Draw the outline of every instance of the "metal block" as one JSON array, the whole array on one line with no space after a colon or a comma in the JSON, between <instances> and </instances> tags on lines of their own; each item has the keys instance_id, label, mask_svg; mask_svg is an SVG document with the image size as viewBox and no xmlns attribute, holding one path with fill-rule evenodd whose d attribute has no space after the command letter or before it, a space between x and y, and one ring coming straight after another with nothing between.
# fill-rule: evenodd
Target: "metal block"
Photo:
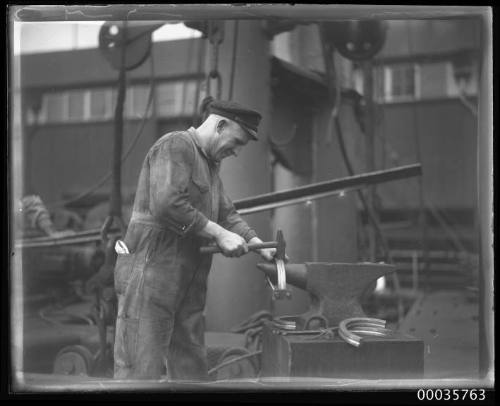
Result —
<instances>
[{"instance_id":1,"label":"metal block","mask_svg":"<svg viewBox=\"0 0 500 406\"><path fill-rule=\"evenodd\" d=\"M363 343L357 348L347 343L337 336L331 339L316 338L310 335L285 335L277 334L270 323L266 323L263 329L263 347L261 377L335 378L346 379L421 379L423 375L424 344L422 340L396 332L391 337L367 337L363 339Z\"/></svg>"}]
</instances>

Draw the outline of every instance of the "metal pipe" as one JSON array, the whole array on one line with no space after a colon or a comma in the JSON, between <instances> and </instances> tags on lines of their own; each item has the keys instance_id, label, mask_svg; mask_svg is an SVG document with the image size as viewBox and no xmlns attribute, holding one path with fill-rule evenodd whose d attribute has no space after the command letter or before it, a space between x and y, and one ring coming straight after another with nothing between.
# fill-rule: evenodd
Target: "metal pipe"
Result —
<instances>
[{"instance_id":1,"label":"metal pipe","mask_svg":"<svg viewBox=\"0 0 500 406\"><path fill-rule=\"evenodd\" d=\"M328 181L321 182L297 188L264 194L234 201L234 206L241 214L243 209L251 209L257 211L278 207L277 204L295 204L301 201L324 197L336 193L347 190L356 189L379 183L402 179L415 176L421 175L421 164L413 164L385 170L375 171Z\"/></svg>"}]
</instances>

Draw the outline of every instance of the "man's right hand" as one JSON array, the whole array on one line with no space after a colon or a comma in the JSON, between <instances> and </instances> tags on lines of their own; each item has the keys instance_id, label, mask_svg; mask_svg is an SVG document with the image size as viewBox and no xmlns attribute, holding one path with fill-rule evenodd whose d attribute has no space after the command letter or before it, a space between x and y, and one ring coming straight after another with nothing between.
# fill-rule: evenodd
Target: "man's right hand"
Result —
<instances>
[{"instance_id":1,"label":"man's right hand","mask_svg":"<svg viewBox=\"0 0 500 406\"><path fill-rule=\"evenodd\" d=\"M208 221L204 228L198 232L198 235L212 239L214 239L224 255L228 257L238 257L248 252L248 247L244 238L237 234L227 230L219 225L211 221Z\"/></svg>"},{"instance_id":2,"label":"man's right hand","mask_svg":"<svg viewBox=\"0 0 500 406\"><path fill-rule=\"evenodd\" d=\"M222 251L223 255L227 257L238 257L248 252L248 247L246 242L244 238L237 234L222 228L215 238L217 244Z\"/></svg>"}]
</instances>

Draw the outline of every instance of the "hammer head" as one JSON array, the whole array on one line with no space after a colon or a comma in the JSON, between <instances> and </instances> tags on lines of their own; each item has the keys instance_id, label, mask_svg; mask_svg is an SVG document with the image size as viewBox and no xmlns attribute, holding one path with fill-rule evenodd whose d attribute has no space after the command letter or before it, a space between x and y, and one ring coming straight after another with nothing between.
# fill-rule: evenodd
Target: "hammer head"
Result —
<instances>
[{"instance_id":1,"label":"hammer head","mask_svg":"<svg viewBox=\"0 0 500 406\"><path fill-rule=\"evenodd\" d=\"M277 246L276 251L275 258L279 260L285 260L285 255L286 243L284 239L283 233L281 229L280 228L277 232L276 236Z\"/></svg>"}]
</instances>

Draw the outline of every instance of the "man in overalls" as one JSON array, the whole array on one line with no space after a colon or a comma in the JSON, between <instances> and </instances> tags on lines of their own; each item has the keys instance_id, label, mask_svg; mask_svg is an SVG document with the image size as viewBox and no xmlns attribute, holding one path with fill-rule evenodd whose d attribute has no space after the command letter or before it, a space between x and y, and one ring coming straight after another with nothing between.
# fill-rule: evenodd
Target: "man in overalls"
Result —
<instances>
[{"instance_id":1,"label":"man in overalls","mask_svg":"<svg viewBox=\"0 0 500 406\"><path fill-rule=\"evenodd\" d=\"M149 150L141 170L131 219L124 239L125 251L119 251L115 269L115 287L118 298L118 311L114 352L114 376L118 379L158 379L163 375L166 365L168 378L172 380L207 380L207 369L203 312L205 305L208 275L212 260L212 254L199 254L200 246L215 242L226 256L237 257L248 252L247 243L262 242L236 211L230 199L225 193L219 174L221 159L234 155L251 139L256 140L261 114L233 102L212 101L208 108L209 117L197 128L168 133L160 138ZM265 260L272 261L276 249L264 249L259 252Z\"/></svg>"}]
</instances>

